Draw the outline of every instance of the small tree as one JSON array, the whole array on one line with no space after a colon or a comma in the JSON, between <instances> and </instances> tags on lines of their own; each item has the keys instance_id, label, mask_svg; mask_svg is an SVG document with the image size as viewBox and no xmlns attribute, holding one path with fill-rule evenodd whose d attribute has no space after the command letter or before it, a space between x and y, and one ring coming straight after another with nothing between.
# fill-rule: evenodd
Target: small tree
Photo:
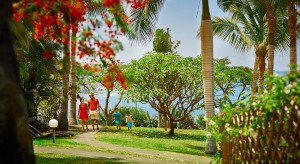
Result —
<instances>
[{"instance_id":1,"label":"small tree","mask_svg":"<svg viewBox=\"0 0 300 164\"><path fill-rule=\"evenodd\" d=\"M169 135L174 135L174 122L182 121L193 111L201 109L204 103L200 102L203 98L203 92L201 74L201 68L199 68L201 61L201 57L193 58L190 57L184 58L176 54L170 54L166 55L162 53L150 53L142 58L127 65L125 73L129 78L131 80L129 84L130 86L128 92L126 92L126 97L131 100L138 101L150 104L152 108L161 113L167 118L170 126ZM172 114L177 110L181 111L177 116Z\"/></svg>"}]
</instances>

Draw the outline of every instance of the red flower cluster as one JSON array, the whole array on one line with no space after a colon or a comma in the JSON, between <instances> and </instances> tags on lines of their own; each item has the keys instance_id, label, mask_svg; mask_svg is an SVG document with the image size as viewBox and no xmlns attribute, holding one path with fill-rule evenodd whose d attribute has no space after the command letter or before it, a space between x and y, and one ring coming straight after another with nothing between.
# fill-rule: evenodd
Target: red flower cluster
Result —
<instances>
[{"instance_id":1,"label":"red flower cluster","mask_svg":"<svg viewBox=\"0 0 300 164\"><path fill-rule=\"evenodd\" d=\"M152 2L154 0L126 0L128 4L131 4L131 8L136 9L141 8L145 8L145 7L147 4Z\"/></svg>"},{"instance_id":2,"label":"red flower cluster","mask_svg":"<svg viewBox=\"0 0 300 164\"><path fill-rule=\"evenodd\" d=\"M49 60L53 58L54 54L52 51L48 50L46 51L44 51L43 54L44 57Z\"/></svg>"},{"instance_id":3,"label":"red flower cluster","mask_svg":"<svg viewBox=\"0 0 300 164\"><path fill-rule=\"evenodd\" d=\"M119 65L113 64L112 63L108 69L108 70L110 73L105 75L102 81L101 82L105 87L110 89L113 90L115 80L116 81L118 81L120 85L123 89L128 89L127 81L125 77L124 77L122 72L120 70L118 66Z\"/></svg>"},{"instance_id":4,"label":"red flower cluster","mask_svg":"<svg viewBox=\"0 0 300 164\"><path fill-rule=\"evenodd\" d=\"M118 5L120 5L120 0L103 0L103 6L107 8L114 8Z\"/></svg>"},{"instance_id":5,"label":"red flower cluster","mask_svg":"<svg viewBox=\"0 0 300 164\"><path fill-rule=\"evenodd\" d=\"M88 10L87 5L89 8L98 7L93 4L82 0L46 0L48 1L40 0L23 0L13 4L13 18L18 21L20 21L24 18L31 20L34 27L34 37L36 40L43 39L50 39L58 43L66 45L70 45L70 30L77 32L81 29L79 27L81 22L85 21L84 16ZM128 17L124 14L122 6L126 3L133 8L145 7L151 0L103 0L103 7L109 10L103 10L100 14L102 20L90 21L93 27L90 29L82 31L81 40L79 40L77 56L82 57L87 55L92 56L96 55L103 59L108 59L114 69L109 69L111 72L112 78L104 77L108 88L112 88L113 82L109 86L110 79L119 81L123 88L127 88L126 84L126 80L123 76L122 72L117 68L116 68L114 59L115 53L113 48L117 38L128 30ZM107 27L105 31L108 37L108 41L104 39L106 37L92 37L99 29L101 24L106 24ZM50 51L45 51L42 55L47 59L52 59L55 54ZM86 64L82 67L97 72L100 68L93 68ZM118 27L113 25L118 22ZM73 46L72 51L77 50ZM75 42L71 43L75 45Z\"/></svg>"}]
</instances>

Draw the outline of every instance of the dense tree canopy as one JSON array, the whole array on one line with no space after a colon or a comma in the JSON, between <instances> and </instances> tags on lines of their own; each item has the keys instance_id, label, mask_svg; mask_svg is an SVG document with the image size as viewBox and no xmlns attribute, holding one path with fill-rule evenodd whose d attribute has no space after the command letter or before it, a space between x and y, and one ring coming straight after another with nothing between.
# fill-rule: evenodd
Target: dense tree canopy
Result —
<instances>
[{"instance_id":1,"label":"dense tree canopy","mask_svg":"<svg viewBox=\"0 0 300 164\"><path fill-rule=\"evenodd\" d=\"M125 73L131 81L129 89L127 92L127 98L150 104L155 110L166 116L170 122L170 130L169 134L174 134L174 127L173 122L183 121L192 111L201 109L204 105L200 102L203 98L203 91L201 73L201 67L199 67L201 61L201 57L194 58L190 57L184 58L176 54L170 54L166 55L162 53L150 53L139 60L131 62L125 69ZM181 114L175 117L174 112L179 109Z\"/></svg>"}]
</instances>

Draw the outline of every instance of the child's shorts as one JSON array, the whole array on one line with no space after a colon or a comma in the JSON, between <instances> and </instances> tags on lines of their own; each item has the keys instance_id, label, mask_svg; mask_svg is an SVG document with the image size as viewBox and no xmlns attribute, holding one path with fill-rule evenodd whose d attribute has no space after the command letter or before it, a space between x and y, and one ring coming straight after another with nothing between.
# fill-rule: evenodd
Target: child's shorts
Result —
<instances>
[{"instance_id":1,"label":"child's shorts","mask_svg":"<svg viewBox=\"0 0 300 164\"><path fill-rule=\"evenodd\" d=\"M127 122L128 127L132 127L132 122Z\"/></svg>"}]
</instances>

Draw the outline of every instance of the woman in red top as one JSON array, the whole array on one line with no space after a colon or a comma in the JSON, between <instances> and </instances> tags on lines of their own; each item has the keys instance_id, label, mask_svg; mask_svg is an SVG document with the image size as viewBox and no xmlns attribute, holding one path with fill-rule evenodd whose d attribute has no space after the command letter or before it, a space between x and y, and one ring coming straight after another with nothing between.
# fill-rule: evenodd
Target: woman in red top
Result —
<instances>
[{"instance_id":1,"label":"woman in red top","mask_svg":"<svg viewBox=\"0 0 300 164\"><path fill-rule=\"evenodd\" d=\"M81 120L82 126L82 131L85 131L84 126L85 124L86 126L86 131L90 130L88 128L88 112L87 103L85 103L83 98L80 98L80 103L79 108L78 115Z\"/></svg>"}]
</instances>

